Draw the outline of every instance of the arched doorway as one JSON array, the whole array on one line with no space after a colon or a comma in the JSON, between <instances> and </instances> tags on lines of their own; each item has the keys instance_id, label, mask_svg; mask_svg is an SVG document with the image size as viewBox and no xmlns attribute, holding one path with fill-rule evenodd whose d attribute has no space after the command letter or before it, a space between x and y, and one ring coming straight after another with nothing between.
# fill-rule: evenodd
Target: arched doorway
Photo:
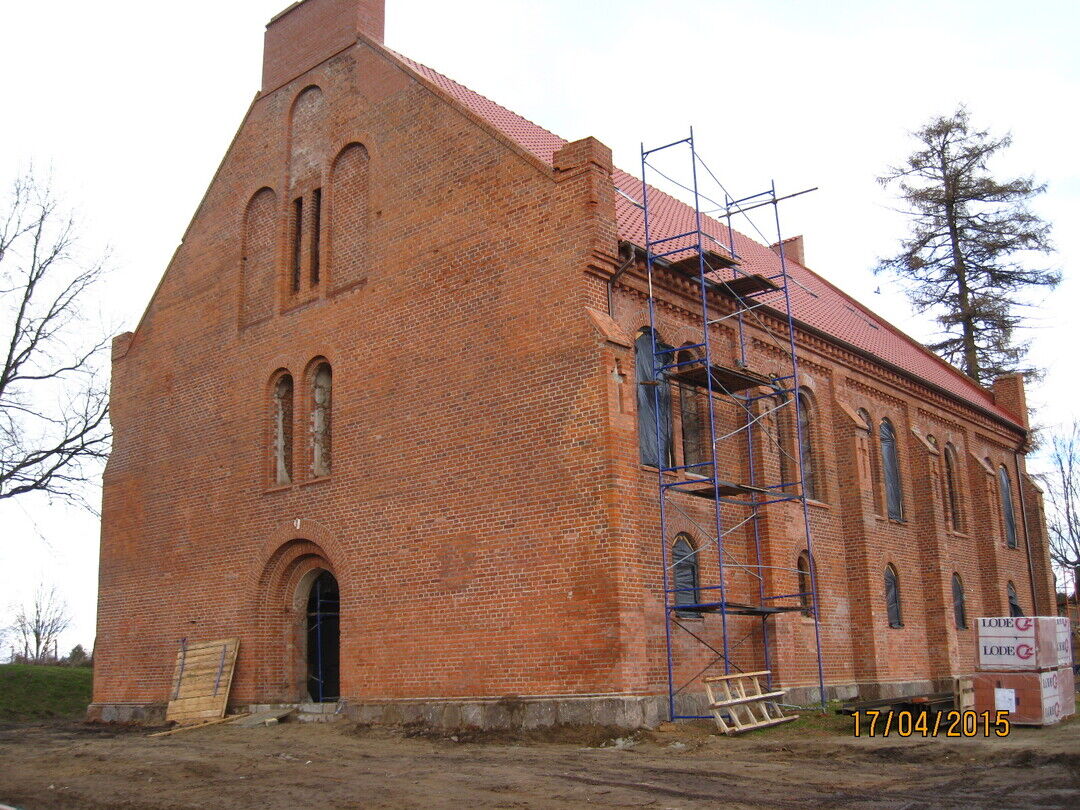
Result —
<instances>
[{"instance_id":1,"label":"arched doorway","mask_svg":"<svg viewBox=\"0 0 1080 810\"><path fill-rule=\"evenodd\" d=\"M340 675L339 656L340 640L339 593L337 580L328 570L322 570L311 584L308 595L306 613L308 691L313 702L337 701L340 696Z\"/></svg>"}]
</instances>

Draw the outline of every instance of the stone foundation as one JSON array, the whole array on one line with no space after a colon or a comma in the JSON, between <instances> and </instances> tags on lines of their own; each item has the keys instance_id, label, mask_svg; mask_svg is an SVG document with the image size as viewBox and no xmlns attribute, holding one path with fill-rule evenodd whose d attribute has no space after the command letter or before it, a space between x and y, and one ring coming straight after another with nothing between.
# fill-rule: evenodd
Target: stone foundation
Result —
<instances>
[{"instance_id":1,"label":"stone foundation","mask_svg":"<svg viewBox=\"0 0 1080 810\"><path fill-rule=\"evenodd\" d=\"M582 726L604 726L630 729L655 727L667 718L666 698L659 696L601 696L521 697L511 696L498 699L364 702L346 704L345 715L358 722L385 725L419 723L442 729L475 728L487 730L537 729L563 725Z\"/></svg>"},{"instance_id":2,"label":"stone foundation","mask_svg":"<svg viewBox=\"0 0 1080 810\"><path fill-rule=\"evenodd\" d=\"M165 725L167 703L91 703L87 710L87 722L144 725Z\"/></svg>"},{"instance_id":3,"label":"stone foundation","mask_svg":"<svg viewBox=\"0 0 1080 810\"><path fill-rule=\"evenodd\" d=\"M482 698L474 699L387 701L347 701L331 704L257 704L229 707L229 712L266 710L295 705L298 709L297 719L324 721L344 719L360 723L379 725L401 725L418 723L441 729L477 728L487 730L528 730L560 726L603 726L626 729L653 728L668 719L667 695L632 696L628 695L587 695L583 696ZM952 691L952 679L940 679L836 685L826 686L826 699L843 701L888 699L923 693ZM165 723L166 704L96 703L89 706L87 717L89 722L158 725ZM814 707L819 703L819 689L815 686L789 688L783 702L790 705ZM679 696L677 707L681 715L708 715L704 692Z\"/></svg>"}]
</instances>

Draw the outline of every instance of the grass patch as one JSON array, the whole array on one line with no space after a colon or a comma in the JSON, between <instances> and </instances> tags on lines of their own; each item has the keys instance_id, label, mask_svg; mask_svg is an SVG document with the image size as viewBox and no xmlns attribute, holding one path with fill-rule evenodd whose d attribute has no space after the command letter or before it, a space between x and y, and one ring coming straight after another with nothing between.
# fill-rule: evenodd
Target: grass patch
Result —
<instances>
[{"instance_id":1,"label":"grass patch","mask_svg":"<svg viewBox=\"0 0 1080 810\"><path fill-rule=\"evenodd\" d=\"M850 736L853 728L853 721L850 716L838 714L834 711L841 705L835 701L829 701L826 713L822 713L819 706L797 709L785 709L785 713L800 715L799 719L791 723L778 728L797 730L810 736Z\"/></svg>"},{"instance_id":2,"label":"grass patch","mask_svg":"<svg viewBox=\"0 0 1080 810\"><path fill-rule=\"evenodd\" d=\"M0 665L0 720L6 721L57 718L83 718L91 700L92 688L92 670L88 667L41 666L18 664Z\"/></svg>"}]
</instances>

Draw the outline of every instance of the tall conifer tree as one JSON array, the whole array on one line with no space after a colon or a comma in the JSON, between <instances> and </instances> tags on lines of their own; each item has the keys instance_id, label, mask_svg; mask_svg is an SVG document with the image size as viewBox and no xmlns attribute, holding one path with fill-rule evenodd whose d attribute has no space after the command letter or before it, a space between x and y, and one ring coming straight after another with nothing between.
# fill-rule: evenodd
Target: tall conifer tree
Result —
<instances>
[{"instance_id":1,"label":"tall conifer tree","mask_svg":"<svg viewBox=\"0 0 1080 810\"><path fill-rule=\"evenodd\" d=\"M998 181L988 173L989 159L1011 145L1011 136L994 137L971 126L967 110L961 106L951 117L936 117L914 134L920 145L900 166L890 168L878 181L887 188L895 184L911 218L911 232L893 258L881 259L874 273L893 273L903 281L916 311L934 313L941 328L941 338L929 348L984 384L1001 374L1013 371L1034 372L1023 366L1028 342L1018 340L1014 332L1022 320L1018 311L1033 288L1053 288L1062 278L1059 271L1028 265L1031 255L1051 253L1050 225L1028 209L1027 202L1046 189L1030 176Z\"/></svg>"}]
</instances>

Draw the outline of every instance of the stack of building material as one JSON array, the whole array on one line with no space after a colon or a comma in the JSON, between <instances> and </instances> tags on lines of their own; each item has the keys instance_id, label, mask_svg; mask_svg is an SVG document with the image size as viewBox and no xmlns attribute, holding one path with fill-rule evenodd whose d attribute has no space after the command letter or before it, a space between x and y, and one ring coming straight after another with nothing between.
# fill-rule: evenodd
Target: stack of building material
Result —
<instances>
[{"instance_id":1,"label":"stack of building material","mask_svg":"<svg viewBox=\"0 0 1080 810\"><path fill-rule=\"evenodd\" d=\"M1071 635L1068 620L1057 617L990 617L978 619L978 671L973 679L976 712L1008 711L1010 722L1025 725L1051 725L1075 713L1075 693L1073 676Z\"/></svg>"}]
</instances>

